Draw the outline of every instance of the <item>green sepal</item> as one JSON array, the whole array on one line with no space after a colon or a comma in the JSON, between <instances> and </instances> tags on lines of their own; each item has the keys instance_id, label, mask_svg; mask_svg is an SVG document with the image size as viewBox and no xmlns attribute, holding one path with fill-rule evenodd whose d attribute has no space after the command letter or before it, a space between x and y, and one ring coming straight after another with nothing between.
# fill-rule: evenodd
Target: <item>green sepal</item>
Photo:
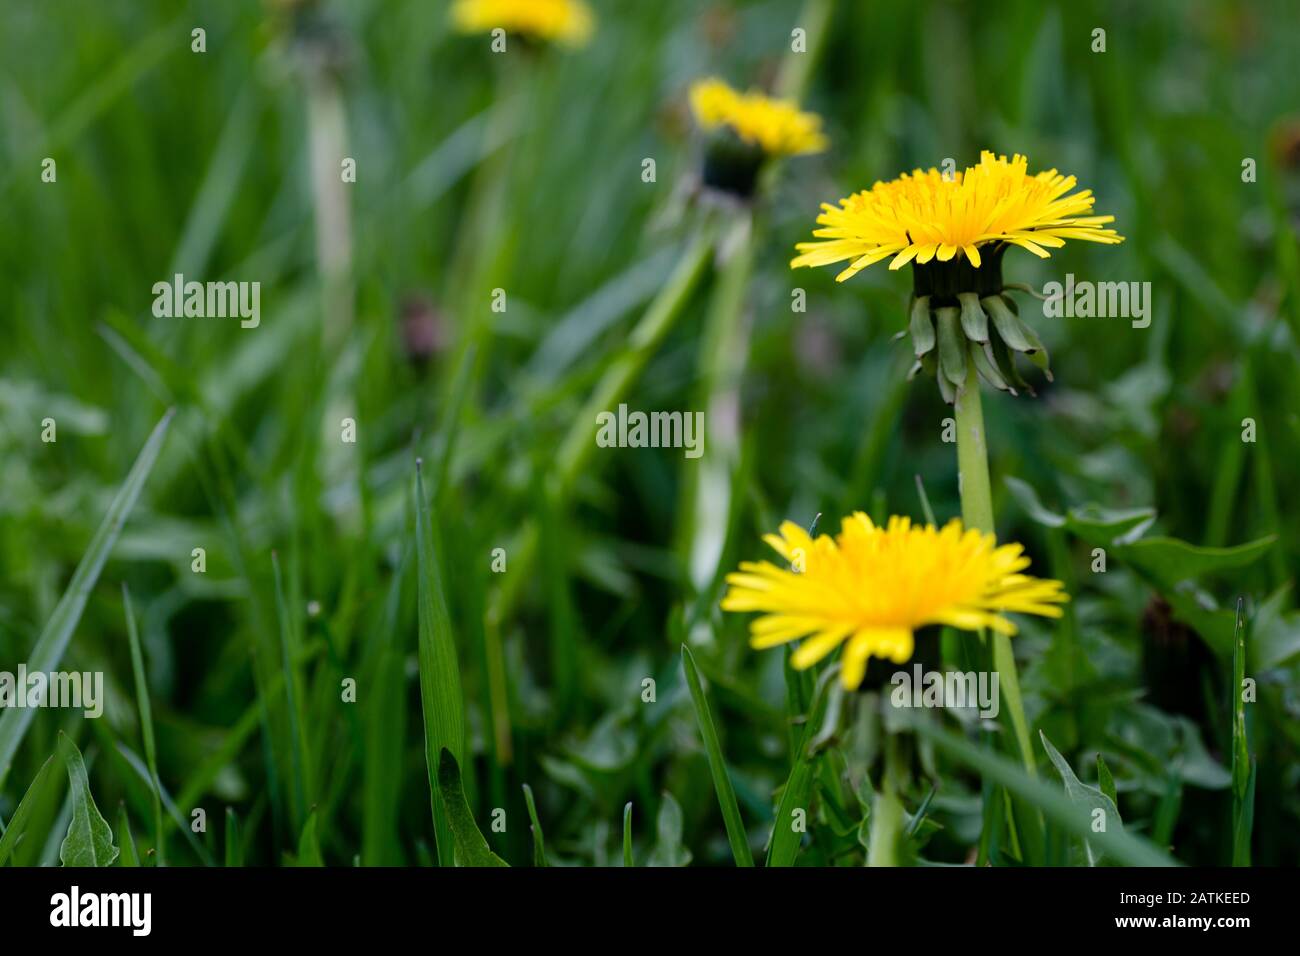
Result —
<instances>
[{"instance_id":1,"label":"green sepal","mask_svg":"<svg viewBox=\"0 0 1300 956\"><path fill-rule=\"evenodd\" d=\"M940 374L945 377L954 385L959 387L965 382L967 372L965 339L959 326L959 313L957 307L945 306L936 310L935 314L938 333L938 353Z\"/></svg>"},{"instance_id":2,"label":"green sepal","mask_svg":"<svg viewBox=\"0 0 1300 956\"><path fill-rule=\"evenodd\" d=\"M961 324L967 338L975 342L983 344L988 342L988 316L981 307L978 294L971 292L957 294L961 310Z\"/></svg>"},{"instance_id":3,"label":"green sepal","mask_svg":"<svg viewBox=\"0 0 1300 956\"><path fill-rule=\"evenodd\" d=\"M1050 367L1050 359L1049 354L1045 347L1040 347L1034 351L1026 354L1029 360L1039 368L1043 373L1048 382L1054 382L1054 377Z\"/></svg>"},{"instance_id":4,"label":"green sepal","mask_svg":"<svg viewBox=\"0 0 1300 956\"><path fill-rule=\"evenodd\" d=\"M1016 367L1014 354L1000 335L993 335L991 343L996 367L1007 383L1015 388L1024 390L1032 396L1036 394L1033 388L1021 375Z\"/></svg>"},{"instance_id":5,"label":"green sepal","mask_svg":"<svg viewBox=\"0 0 1300 956\"><path fill-rule=\"evenodd\" d=\"M943 400L949 405L955 404L957 388L944 374L940 373L935 376Z\"/></svg>"},{"instance_id":6,"label":"green sepal","mask_svg":"<svg viewBox=\"0 0 1300 956\"><path fill-rule=\"evenodd\" d=\"M976 345L971 348L970 355L979 374L994 387L999 390L1008 392L1014 396L1018 394L1016 389L1009 384L998 370L993 356L991 343L987 342L981 345Z\"/></svg>"},{"instance_id":7,"label":"green sepal","mask_svg":"<svg viewBox=\"0 0 1300 956\"><path fill-rule=\"evenodd\" d=\"M990 316L997 334L1008 347L1020 352L1029 352L1036 349L1030 336L1034 333L1026 334L1027 328L1012 312L1006 300L1000 296L987 296L981 300L981 304Z\"/></svg>"},{"instance_id":8,"label":"green sepal","mask_svg":"<svg viewBox=\"0 0 1300 956\"><path fill-rule=\"evenodd\" d=\"M928 354L935 348L936 338L934 326L930 316L930 298L926 296L921 296L913 299L911 307L909 326L914 352L919 357Z\"/></svg>"}]
</instances>

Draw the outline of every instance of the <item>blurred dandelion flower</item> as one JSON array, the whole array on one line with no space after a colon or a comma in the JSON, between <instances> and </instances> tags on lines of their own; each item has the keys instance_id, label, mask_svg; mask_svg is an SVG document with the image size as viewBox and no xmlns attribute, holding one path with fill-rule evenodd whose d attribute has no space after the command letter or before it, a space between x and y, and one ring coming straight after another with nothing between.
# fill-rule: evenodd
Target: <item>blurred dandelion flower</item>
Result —
<instances>
[{"instance_id":1,"label":"blurred dandelion flower","mask_svg":"<svg viewBox=\"0 0 1300 956\"><path fill-rule=\"evenodd\" d=\"M1121 243L1124 238L1106 226L1115 217L1091 214L1094 202L1091 190L1074 191L1078 181L1053 169L1030 176L1026 157L1016 154L1009 160L985 150L978 165L950 174L920 169L842 199L838 207L823 203L814 240L797 244L792 268L821 266L844 261L850 263L835 278L843 282L873 263L889 258L891 271L912 263L914 281L911 332L919 366L935 363L936 344L940 387L949 403L967 378L967 348L977 369L995 387L1015 393L1017 385L1033 392L1016 371L1010 351L1024 353L1051 378L1045 350L1034 332L1022 323L1002 281L1001 259L1008 246L1019 246L1044 259L1070 239L1108 244Z\"/></svg>"},{"instance_id":2,"label":"blurred dandelion flower","mask_svg":"<svg viewBox=\"0 0 1300 956\"><path fill-rule=\"evenodd\" d=\"M771 156L796 155L822 152L829 144L821 131L821 118L814 113L801 112L792 101L771 98L754 91L741 94L716 77L697 81L690 89L690 99L693 113L702 128L711 131L724 126L745 142L758 147Z\"/></svg>"},{"instance_id":3,"label":"blurred dandelion flower","mask_svg":"<svg viewBox=\"0 0 1300 956\"><path fill-rule=\"evenodd\" d=\"M741 94L719 79L709 78L693 83L689 95L692 111L700 128L710 134L705 153L703 179L706 186L745 200L753 195L761 167L768 158L817 153L827 148L827 141L821 131L821 119L817 114L801 112L793 101L768 97L756 91Z\"/></svg>"},{"instance_id":4,"label":"blurred dandelion flower","mask_svg":"<svg viewBox=\"0 0 1300 956\"><path fill-rule=\"evenodd\" d=\"M481 33L500 28L512 33L540 40L563 43L572 46L584 45L593 31L594 19L589 7L581 0L456 0L451 11L453 22L462 33Z\"/></svg>"},{"instance_id":5,"label":"blurred dandelion flower","mask_svg":"<svg viewBox=\"0 0 1300 956\"><path fill-rule=\"evenodd\" d=\"M751 646L762 649L804 638L791 660L798 669L808 668L846 642L841 674L844 687L854 689L862 682L870 656L901 663L912 656L914 630L929 625L946 625L965 630L988 629L1012 636L1017 630L1004 611L1060 618L1059 603L1069 600L1059 581L1034 578L1021 573L1030 563L1020 544L997 545L994 535L966 528L956 518L940 530L932 525L914 526L908 517L891 517L886 528L877 527L866 514L858 512L843 520L839 535L814 538L793 522L782 523L779 535L768 535L763 539L793 567L787 570L765 562L746 562L726 578L730 588L721 605L725 611L764 613L752 623Z\"/></svg>"}]
</instances>

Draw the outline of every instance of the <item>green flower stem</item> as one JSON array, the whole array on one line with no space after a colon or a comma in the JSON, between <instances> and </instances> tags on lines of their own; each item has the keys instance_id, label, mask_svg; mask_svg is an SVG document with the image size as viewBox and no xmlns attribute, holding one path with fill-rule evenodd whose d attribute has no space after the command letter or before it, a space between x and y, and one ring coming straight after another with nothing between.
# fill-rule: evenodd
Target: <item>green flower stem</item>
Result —
<instances>
[{"instance_id":1,"label":"green flower stem","mask_svg":"<svg viewBox=\"0 0 1300 956\"><path fill-rule=\"evenodd\" d=\"M903 834L905 810L898 796L901 759L898 750L899 740L891 734L885 741L885 767L880 788L873 801L867 865L873 867L895 867L900 865L899 850Z\"/></svg>"},{"instance_id":2,"label":"green flower stem","mask_svg":"<svg viewBox=\"0 0 1300 956\"><path fill-rule=\"evenodd\" d=\"M697 283L708 266L714 248L714 228L706 224L694 237L672 275L632 332L625 349L605 371L588 401L571 426L557 456L557 474L561 498L566 497L587 465L596 447L597 416L604 411L615 411L676 323Z\"/></svg>"},{"instance_id":3,"label":"green flower stem","mask_svg":"<svg viewBox=\"0 0 1300 956\"><path fill-rule=\"evenodd\" d=\"M317 264L321 280L324 316L322 331L324 348L327 354L341 348L352 328L354 317L354 298L352 286L353 257L351 211L348 189L340 177L339 160L349 154L346 109L339 81L330 68L310 69L307 84L308 127Z\"/></svg>"},{"instance_id":4,"label":"green flower stem","mask_svg":"<svg viewBox=\"0 0 1300 956\"><path fill-rule=\"evenodd\" d=\"M731 248L727 260L721 265L706 316L700 350L700 387L695 407L704 409L708 443L702 458L684 473L679 513L682 522L677 532L681 554L695 592L703 594L715 578L726 539L732 504L733 483L740 456L740 389L749 348L749 324L745 306L755 253L755 222L744 213L727 225L737 239L722 244Z\"/></svg>"},{"instance_id":5,"label":"green flower stem","mask_svg":"<svg viewBox=\"0 0 1300 956\"><path fill-rule=\"evenodd\" d=\"M968 527L988 533L994 532L994 527L985 431L978 375L973 363L969 363L965 386L958 392L955 403L960 494L963 522Z\"/></svg>"},{"instance_id":6,"label":"green flower stem","mask_svg":"<svg viewBox=\"0 0 1300 956\"><path fill-rule=\"evenodd\" d=\"M973 362L967 362L968 370L965 386L958 392L955 403L960 493L964 526L988 533L995 533L989 475L986 437L979 385L978 375ZM1013 728L1026 771L1032 776L1037 776L1010 638L997 632L993 636L993 664L998 674L1001 693L1009 711Z\"/></svg>"}]
</instances>

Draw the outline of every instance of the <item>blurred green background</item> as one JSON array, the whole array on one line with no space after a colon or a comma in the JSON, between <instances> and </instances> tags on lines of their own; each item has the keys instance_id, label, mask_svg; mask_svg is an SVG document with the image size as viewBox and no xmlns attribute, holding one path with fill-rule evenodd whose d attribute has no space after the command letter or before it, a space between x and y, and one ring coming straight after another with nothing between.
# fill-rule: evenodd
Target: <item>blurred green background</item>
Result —
<instances>
[{"instance_id":1,"label":"blurred green background","mask_svg":"<svg viewBox=\"0 0 1300 956\"><path fill-rule=\"evenodd\" d=\"M153 708L169 864L223 861L233 820L237 862L315 860L309 817L326 864L414 864L436 860L420 708L413 459L424 456L464 692L470 803L495 852L519 866L534 858L521 784L531 786L551 863L617 862L627 802L636 863L729 863L727 837L681 668L680 643L691 638L755 854L765 846L802 711L788 701L780 651L751 652L744 620L716 611L717 583L698 591L683 569L681 491L693 463L675 449L598 449L563 498L547 491L556 448L684 249L697 215L687 193L701 161L685 91L701 75L772 89L796 28L811 22L804 106L824 116L831 149L783 163L756 212L744 314L751 323L722 569L769 555L758 537L784 518L833 528L850 509L921 516L918 476L940 521L959 513L954 450L939 439L947 410L931 380L904 381L907 276L878 266L839 286L831 269L791 273L787 263L824 203L917 166L974 163L983 147L1077 175L1128 241L1114 248L1075 242L1043 262L1013 250L1005 276L1037 287L1061 277L1152 283L1153 324L1142 330L1121 319L1031 319L1052 353L1056 381L1033 398L986 398L998 534L1027 544L1037 573L1063 576L1076 600L1062 623L1026 622L1016 645L1029 715L1087 782L1104 753L1125 825L1198 865L1232 860L1231 608L1244 596L1258 700L1246 708L1256 776L1254 862L1294 864L1300 854L1300 617L1294 612L1300 469L1300 265L1300 111L1292 75L1300 25L1293 2L1156 2L594 2L597 31L585 48L488 50L488 38L454 34L442 1L340 0L298 13L248 0L19 0L0 16L0 670L26 660L154 424L176 406L162 452L69 641L63 668L105 671L110 700L103 720L65 711L38 712L0 786L0 819L7 822L63 730L86 754L93 794L120 844L123 814L143 852L157 841L120 584L131 588ZM819 768L799 864L860 862L861 785L879 766L870 692L846 700ZM939 780L917 859L970 861L982 814L979 777L917 743L907 811ZM711 271L625 398L634 409L700 409L701 334L718 284ZM1085 511L1062 528L1040 519L1087 507L1155 510L1148 534L1219 547L1275 536L1273 545L1184 574L1107 541L1107 572L1092 574L1093 550L1115 516ZM152 316L152 286L180 271L189 279L261 282L261 325ZM55 780L10 862L55 863L69 808ZM526 526L538 529L539 562L518 564L518 602L485 628ZM331 145L341 129L357 182L339 186ZM356 444L339 441L341 418L356 420ZM41 442L43 418L57 420L57 443ZM343 679L357 680L357 703L340 701ZM791 311L792 289L807 290L807 312ZM207 832L191 831L194 807L207 810ZM489 310L493 288L507 291L508 309ZM506 548L507 571L493 574L493 548ZM193 548L206 549L206 573L191 571ZM488 828L495 807L506 809L505 833ZM314 151L328 174L313 188Z\"/></svg>"}]
</instances>

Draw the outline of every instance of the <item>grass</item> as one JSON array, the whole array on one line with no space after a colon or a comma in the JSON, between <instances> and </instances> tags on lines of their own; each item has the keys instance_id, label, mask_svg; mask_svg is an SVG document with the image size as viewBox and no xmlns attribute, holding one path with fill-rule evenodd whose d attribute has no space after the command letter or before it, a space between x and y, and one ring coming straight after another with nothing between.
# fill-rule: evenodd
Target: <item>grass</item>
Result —
<instances>
[{"instance_id":1,"label":"grass","mask_svg":"<svg viewBox=\"0 0 1300 956\"><path fill-rule=\"evenodd\" d=\"M1300 465L1300 173L1290 72L1300 29L1285 2L1009 3L978 13L959 4L600 2L590 46L496 58L425 0L323 2L344 57L337 77L302 70L303 48L261 2L48 2L15 10L0 37L0 308L6 316L0 384L0 669L101 671L108 703L100 720L70 709L0 711L0 865L57 865L61 851L116 865L749 865L904 863L1277 865L1300 854L1298 557ZM964 633L922 635L941 666L1017 673L1020 707L977 729L942 711L900 719L882 669L856 694L840 689L833 661L799 673L782 650L750 650L745 617L718 610L725 572L768 555L760 537L786 519L833 529L848 510L946 520L961 513L957 457L942 435L952 411L926 376L905 380L908 278L878 265L839 285L830 271L787 268L821 204L912 167L973 162L983 146L1076 173L1127 238L1121 246L1007 255L1007 279L1035 287L1064 278L1151 283L1152 321L1044 318L1032 323L1051 353L1055 380L1034 399L984 393L991 524L1074 596L1062 621L1023 620L1021 634L995 649ZM753 215L683 202L701 153L684 100L690 81L707 74L788 92L825 117L831 149L772 167ZM261 282L261 324L153 317L151 286L179 272L193 279ZM618 407L709 412L702 461L674 449L598 448L594 416ZM356 160L356 183L333 182L338 143ZM807 54L789 52L797 26L809 30ZM193 27L207 29L207 53L190 52Z\"/></svg>"}]
</instances>

